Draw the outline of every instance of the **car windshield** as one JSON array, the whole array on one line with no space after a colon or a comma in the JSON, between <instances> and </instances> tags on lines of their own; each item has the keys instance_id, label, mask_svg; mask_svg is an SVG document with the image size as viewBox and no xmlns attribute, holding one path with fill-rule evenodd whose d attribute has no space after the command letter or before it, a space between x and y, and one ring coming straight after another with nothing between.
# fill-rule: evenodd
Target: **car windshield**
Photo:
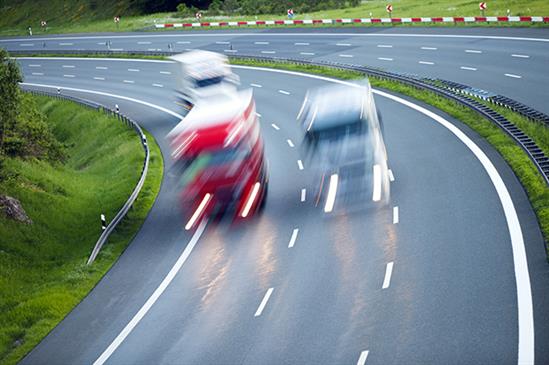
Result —
<instances>
[{"instance_id":1,"label":"car windshield","mask_svg":"<svg viewBox=\"0 0 549 365\"><path fill-rule=\"evenodd\" d=\"M221 83L224 79L224 76L221 75L219 76L203 79L195 79L195 84L197 88L200 88L209 86Z\"/></svg>"},{"instance_id":2,"label":"car windshield","mask_svg":"<svg viewBox=\"0 0 549 365\"><path fill-rule=\"evenodd\" d=\"M311 137L315 140L319 142L326 141L332 141L346 138L349 136L366 134L368 128L367 124L361 119L356 119L354 118L348 121L340 120L334 123L330 123L322 122L326 125L331 125L330 127L319 129L311 129Z\"/></svg>"}]
</instances>

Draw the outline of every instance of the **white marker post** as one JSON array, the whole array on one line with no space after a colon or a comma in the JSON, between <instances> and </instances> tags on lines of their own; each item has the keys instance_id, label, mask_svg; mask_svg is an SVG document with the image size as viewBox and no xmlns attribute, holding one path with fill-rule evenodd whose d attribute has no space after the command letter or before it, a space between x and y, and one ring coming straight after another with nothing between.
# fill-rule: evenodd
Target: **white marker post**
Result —
<instances>
[{"instance_id":1,"label":"white marker post","mask_svg":"<svg viewBox=\"0 0 549 365\"><path fill-rule=\"evenodd\" d=\"M106 223L106 219L104 214L101 214L101 221L102 231L105 231L107 226Z\"/></svg>"}]
</instances>

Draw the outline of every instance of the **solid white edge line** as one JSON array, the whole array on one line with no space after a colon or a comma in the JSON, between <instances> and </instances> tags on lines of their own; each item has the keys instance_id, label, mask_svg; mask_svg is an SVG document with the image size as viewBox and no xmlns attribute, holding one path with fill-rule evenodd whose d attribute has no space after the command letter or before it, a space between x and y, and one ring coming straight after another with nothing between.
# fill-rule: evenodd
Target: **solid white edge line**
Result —
<instances>
[{"instance_id":1,"label":"solid white edge line","mask_svg":"<svg viewBox=\"0 0 549 365\"><path fill-rule=\"evenodd\" d=\"M306 198L306 190L307 189L303 188L301 190L301 202L305 202Z\"/></svg>"},{"instance_id":2,"label":"solid white edge line","mask_svg":"<svg viewBox=\"0 0 549 365\"><path fill-rule=\"evenodd\" d=\"M399 223L399 208L400 207L396 206L394 207L393 208L393 224L395 224Z\"/></svg>"},{"instance_id":3,"label":"solid white edge line","mask_svg":"<svg viewBox=\"0 0 549 365\"><path fill-rule=\"evenodd\" d=\"M207 223L204 219L198 227L191 239L174 265L160 284L153 293L139 310L107 348L94 362L93 365L103 365L116 350L147 313L166 289L173 280L183 265L190 255L193 249L199 240L206 226Z\"/></svg>"},{"instance_id":4,"label":"solid white edge line","mask_svg":"<svg viewBox=\"0 0 549 365\"><path fill-rule=\"evenodd\" d=\"M394 262L391 262L387 263L384 280L383 282L382 289L386 289L389 288L390 285L393 268Z\"/></svg>"},{"instance_id":5,"label":"solid white edge line","mask_svg":"<svg viewBox=\"0 0 549 365\"><path fill-rule=\"evenodd\" d=\"M357 365L365 365L369 352L367 349L366 351L362 351L357 362Z\"/></svg>"},{"instance_id":6,"label":"solid white edge line","mask_svg":"<svg viewBox=\"0 0 549 365\"><path fill-rule=\"evenodd\" d=\"M330 177L328 192L324 209L325 214L326 213L330 213L333 209L335 204L335 200L337 191L338 183L338 175L333 173Z\"/></svg>"},{"instance_id":7,"label":"solid white edge line","mask_svg":"<svg viewBox=\"0 0 549 365\"><path fill-rule=\"evenodd\" d=\"M288 248L290 248L294 247L298 235L299 229L295 228L292 233L288 246Z\"/></svg>"},{"instance_id":8,"label":"solid white edge line","mask_svg":"<svg viewBox=\"0 0 549 365\"><path fill-rule=\"evenodd\" d=\"M256 317L260 316L262 313L272 293L274 289L272 287L268 289L261 302L259 306L254 315Z\"/></svg>"}]
</instances>

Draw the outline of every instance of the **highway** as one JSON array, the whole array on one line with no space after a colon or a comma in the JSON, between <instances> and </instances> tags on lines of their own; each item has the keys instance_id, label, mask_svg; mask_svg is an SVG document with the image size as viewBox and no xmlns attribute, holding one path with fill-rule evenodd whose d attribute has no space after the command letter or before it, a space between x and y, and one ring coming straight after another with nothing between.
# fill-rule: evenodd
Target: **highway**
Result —
<instances>
[{"instance_id":1,"label":"highway","mask_svg":"<svg viewBox=\"0 0 549 365\"><path fill-rule=\"evenodd\" d=\"M121 112L139 121L158 141L165 157L165 172L160 194L142 229L122 256L93 291L22 362L26 364L95 364L294 363L380 363L516 363L520 360L548 363L547 341L549 332L547 316L549 274L539 227L523 190L506 163L481 137L450 117L429 115L430 106L407 104L406 100L378 91L376 102L383 115L390 167L394 177L389 206L373 208L366 200L329 214L314 205L315 174L306 163L300 148L301 137L295 118L307 89L335 81L292 73L237 67L243 87L253 87L270 165L270 186L266 209L261 216L237 227L210 223L190 232L185 231L175 194L175 176L172 171L165 135L179 121L178 114L185 114L173 100L173 65L160 60L20 59L26 88L55 90L110 105L119 104ZM182 47L223 51L229 41L237 52L261 54L264 50L289 54L270 54L292 57L301 46L291 43L308 43L315 59L352 58L342 61L378 66L384 58L393 58L390 71L413 72L430 65L429 74L499 92L546 112L547 87L540 86L547 80L548 43L541 41L431 37L296 34L248 31L244 33L157 33L100 36L113 39L111 47L154 47L153 42L168 39ZM93 49L101 46L97 38L59 38L68 47ZM549 38L547 30L508 29L497 36ZM0 41L12 47L37 47L37 39ZM466 36L495 30L451 29ZM411 63L411 59L430 60L434 65ZM521 248L526 250L523 262L516 256ZM461 64L484 72L458 69ZM533 316L527 309L528 299L533 303ZM511 200L505 201L503 191L509 191ZM511 54L529 55L522 59ZM518 223L511 219L515 211Z\"/></svg>"}]
</instances>

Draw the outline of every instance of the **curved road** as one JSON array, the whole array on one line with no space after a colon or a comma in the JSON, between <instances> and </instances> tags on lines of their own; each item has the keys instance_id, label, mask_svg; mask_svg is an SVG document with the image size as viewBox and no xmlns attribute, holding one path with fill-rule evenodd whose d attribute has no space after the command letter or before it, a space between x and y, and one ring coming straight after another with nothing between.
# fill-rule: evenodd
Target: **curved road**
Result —
<instances>
[{"instance_id":1,"label":"curved road","mask_svg":"<svg viewBox=\"0 0 549 365\"><path fill-rule=\"evenodd\" d=\"M24 359L24 363L114 363L353 363L364 360L370 363L517 363L519 330L516 279L511 238L500 199L485 169L468 147L446 128L424 114L387 97L375 96L384 117L386 142L393 175L391 205L381 208L339 209L337 214L326 214L313 203L314 174L307 166L301 171L296 162L302 158L295 118L306 89L324 84L330 81L284 73L238 68L243 87L253 84L271 171L271 184L265 214L236 228L222 224L187 234L173 198L174 183L168 158L161 193L138 236L96 288L51 334ZM21 59L27 87L62 86L64 92L112 105L117 102L123 112L135 118L157 138L166 157L170 154L163 136L179 121L171 114L128 98L140 100L179 113L171 98L172 79L170 63L149 61ZM524 192L505 163L484 141L460 124L456 123L489 157L502 175L516 207L525 243L533 294L536 361L542 363L549 361L546 348L548 327L546 320L548 271L544 258L542 238ZM184 262L154 302L148 300L169 272L183 258ZM146 307L147 311L118 344L122 331Z\"/></svg>"}]
</instances>

